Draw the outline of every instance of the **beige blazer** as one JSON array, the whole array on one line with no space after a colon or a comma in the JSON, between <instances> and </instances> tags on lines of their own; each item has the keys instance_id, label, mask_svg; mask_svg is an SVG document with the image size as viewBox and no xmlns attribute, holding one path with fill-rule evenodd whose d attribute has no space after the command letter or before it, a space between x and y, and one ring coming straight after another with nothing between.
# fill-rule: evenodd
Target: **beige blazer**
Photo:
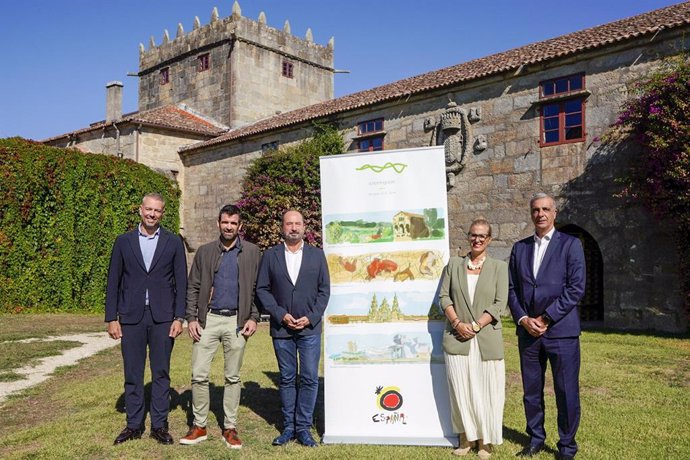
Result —
<instances>
[{"instance_id":1,"label":"beige blazer","mask_svg":"<svg viewBox=\"0 0 690 460\"><path fill-rule=\"evenodd\" d=\"M444 270L440 293L440 303L443 310L451 304L461 322L470 323L474 319L478 319L485 310L495 319L492 323L484 327L476 336L481 354L482 360L504 359L504 349L500 316L505 313L508 294L508 266L505 262L491 258L487 256L480 273L475 291L474 302L470 302L468 288L466 269L466 257L452 257ZM443 342L444 351L449 354L468 355L470 346L468 340L459 339L454 335L450 323L446 320Z\"/></svg>"}]
</instances>

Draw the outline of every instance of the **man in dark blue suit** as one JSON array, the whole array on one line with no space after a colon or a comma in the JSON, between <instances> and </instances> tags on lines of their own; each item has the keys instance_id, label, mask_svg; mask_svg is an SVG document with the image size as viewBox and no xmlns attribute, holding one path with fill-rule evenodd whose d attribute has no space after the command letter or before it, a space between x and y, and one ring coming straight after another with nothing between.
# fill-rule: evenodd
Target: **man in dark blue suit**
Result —
<instances>
[{"instance_id":1,"label":"man in dark blue suit","mask_svg":"<svg viewBox=\"0 0 690 460\"><path fill-rule=\"evenodd\" d=\"M530 201L531 218L535 228L535 234L518 242L513 246L510 258L509 306L513 317L516 322L524 396L523 400L530 443L519 455L532 456L543 450L546 437L544 426L544 382L547 360L551 366L557 403L559 440L557 444L560 460L573 459L577 451L575 437L580 418L579 382L580 354L579 336L581 332L579 314L577 306L585 291L585 260L582 245L578 239L555 230L554 225L557 210L554 198L544 193L537 193Z\"/></svg>"},{"instance_id":2,"label":"man in dark blue suit","mask_svg":"<svg viewBox=\"0 0 690 460\"><path fill-rule=\"evenodd\" d=\"M140 209L141 222L137 229L118 236L114 244L110 262L106 295L105 319L110 337L120 340L124 366L124 384L127 425L115 440L114 444L140 438L144 430L144 371L148 346L152 383L150 410L151 416L151 437L163 444L172 444L173 440L168 431L167 420L169 408L170 368L170 358L175 338L181 333L185 309L186 281L186 261L184 248L181 239L160 226L165 204L164 199L158 194L152 193L144 196Z\"/></svg>"},{"instance_id":3,"label":"man in dark blue suit","mask_svg":"<svg viewBox=\"0 0 690 460\"><path fill-rule=\"evenodd\" d=\"M322 317L326 308L330 294L330 282L327 264L323 251L307 244L303 240L305 228L302 214L292 209L283 215L282 228L284 242L265 251L259 270L255 294L262 308L271 318L270 329L280 374L279 388L283 418L283 432L273 440L273 445L283 445L294 439L308 447L317 446L310 432L318 390L318 372L321 348ZM299 386L296 385L299 362Z\"/></svg>"}]
</instances>

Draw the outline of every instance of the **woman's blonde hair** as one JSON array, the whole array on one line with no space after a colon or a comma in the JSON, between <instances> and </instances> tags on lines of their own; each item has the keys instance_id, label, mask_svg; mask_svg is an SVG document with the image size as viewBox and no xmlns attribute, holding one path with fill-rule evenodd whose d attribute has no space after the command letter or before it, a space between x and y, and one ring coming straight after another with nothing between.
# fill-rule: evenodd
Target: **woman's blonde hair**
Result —
<instances>
[{"instance_id":1,"label":"woman's blonde hair","mask_svg":"<svg viewBox=\"0 0 690 460\"><path fill-rule=\"evenodd\" d=\"M487 219L482 216L475 218L471 223L469 229L476 225L480 225L485 226L488 228L488 236L491 237L492 233L492 229L491 225L488 221Z\"/></svg>"}]
</instances>

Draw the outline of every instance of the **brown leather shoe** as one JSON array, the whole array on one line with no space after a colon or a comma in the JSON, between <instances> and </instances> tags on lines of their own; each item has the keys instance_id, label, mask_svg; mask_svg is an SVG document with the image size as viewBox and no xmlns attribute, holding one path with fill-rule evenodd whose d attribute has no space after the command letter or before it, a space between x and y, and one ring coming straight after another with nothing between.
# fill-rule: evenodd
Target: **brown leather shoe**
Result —
<instances>
[{"instance_id":1,"label":"brown leather shoe","mask_svg":"<svg viewBox=\"0 0 690 460\"><path fill-rule=\"evenodd\" d=\"M160 428L152 428L150 433L150 437L154 439L160 444L169 445L174 443L173 438L169 433L166 427Z\"/></svg>"},{"instance_id":2,"label":"brown leather shoe","mask_svg":"<svg viewBox=\"0 0 690 460\"><path fill-rule=\"evenodd\" d=\"M131 440L140 439L142 435L144 430L142 428L136 429L125 427L122 431L117 437L114 442L114 446Z\"/></svg>"},{"instance_id":3,"label":"brown leather shoe","mask_svg":"<svg viewBox=\"0 0 690 460\"><path fill-rule=\"evenodd\" d=\"M194 445L199 443L207 439L207 432L206 427L201 427L194 425L188 430L186 436L180 439L178 443L185 445Z\"/></svg>"},{"instance_id":4,"label":"brown leather shoe","mask_svg":"<svg viewBox=\"0 0 690 460\"><path fill-rule=\"evenodd\" d=\"M234 449L242 449L242 443L235 428L231 428L223 430L223 438L227 447Z\"/></svg>"}]
</instances>

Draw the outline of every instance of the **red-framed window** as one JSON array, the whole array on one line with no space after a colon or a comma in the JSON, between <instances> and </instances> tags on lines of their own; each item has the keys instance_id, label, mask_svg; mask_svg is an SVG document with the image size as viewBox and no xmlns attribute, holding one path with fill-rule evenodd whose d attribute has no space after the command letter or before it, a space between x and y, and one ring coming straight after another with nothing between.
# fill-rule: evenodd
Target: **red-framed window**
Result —
<instances>
[{"instance_id":1,"label":"red-framed window","mask_svg":"<svg viewBox=\"0 0 690 460\"><path fill-rule=\"evenodd\" d=\"M383 131L384 121L383 117L378 119L370 120L364 122L358 123L358 135L360 136L379 132Z\"/></svg>"},{"instance_id":2,"label":"red-framed window","mask_svg":"<svg viewBox=\"0 0 690 460\"><path fill-rule=\"evenodd\" d=\"M292 62L288 61L283 61L282 64L282 76L288 78L294 78L294 65Z\"/></svg>"},{"instance_id":3,"label":"red-framed window","mask_svg":"<svg viewBox=\"0 0 690 460\"><path fill-rule=\"evenodd\" d=\"M169 79L169 67L166 67L160 70L160 84L163 85L168 84L170 80Z\"/></svg>"},{"instance_id":4,"label":"red-framed window","mask_svg":"<svg viewBox=\"0 0 690 460\"><path fill-rule=\"evenodd\" d=\"M385 134L384 129L384 118L377 118L379 119L368 120L357 124L357 136L365 138L357 140L357 147L359 152L372 151L379 151L384 149L384 138Z\"/></svg>"},{"instance_id":5,"label":"red-framed window","mask_svg":"<svg viewBox=\"0 0 690 460\"><path fill-rule=\"evenodd\" d=\"M210 57L209 53L206 53L199 56L198 55L197 62L197 71L200 72L208 70L210 67Z\"/></svg>"},{"instance_id":6,"label":"red-framed window","mask_svg":"<svg viewBox=\"0 0 690 460\"><path fill-rule=\"evenodd\" d=\"M544 81L540 82L540 102L541 106L540 121L540 145L545 146L584 141L586 135L585 126L585 77L583 73ZM548 101L553 98L553 102Z\"/></svg>"}]
</instances>

